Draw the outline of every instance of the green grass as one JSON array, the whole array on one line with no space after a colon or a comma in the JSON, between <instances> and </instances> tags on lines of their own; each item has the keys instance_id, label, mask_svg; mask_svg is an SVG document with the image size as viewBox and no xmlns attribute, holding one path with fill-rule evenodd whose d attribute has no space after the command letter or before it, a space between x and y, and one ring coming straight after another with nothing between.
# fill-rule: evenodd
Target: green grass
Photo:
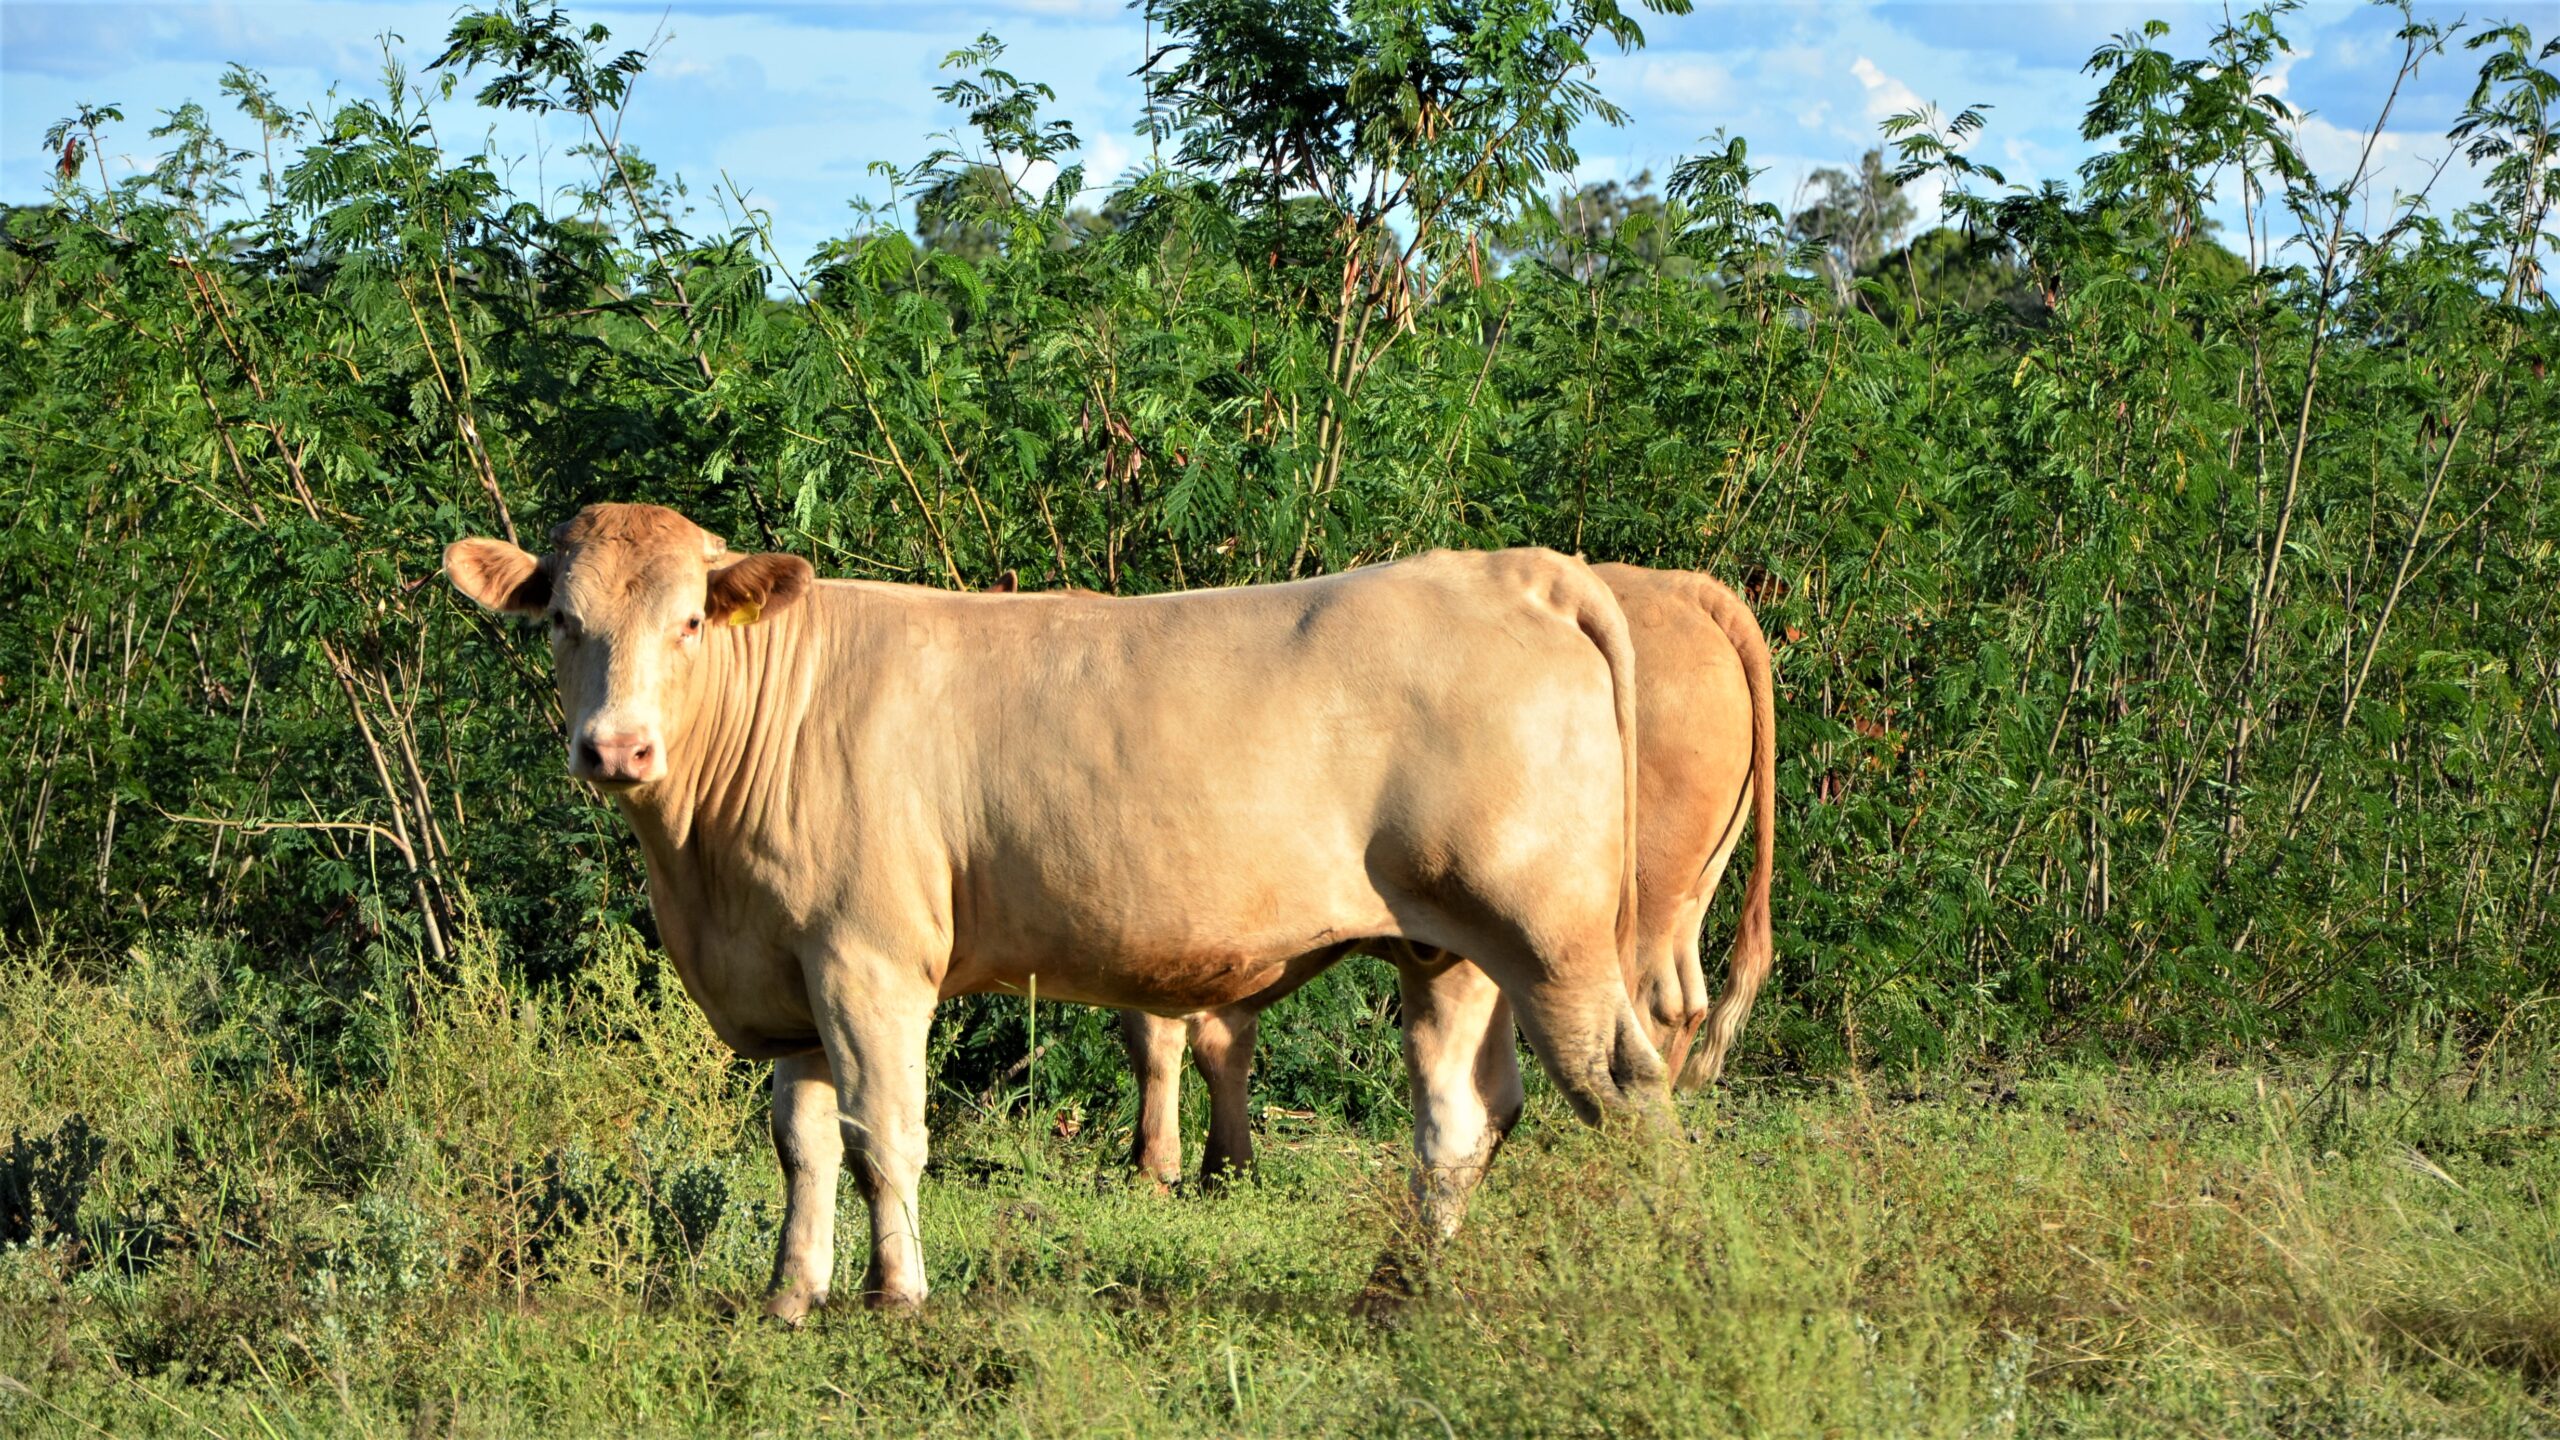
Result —
<instances>
[{"instance_id":1,"label":"green grass","mask_svg":"<svg viewBox=\"0 0 2560 1440\"><path fill-rule=\"evenodd\" d=\"M181 949L94 983L22 955L0 961L0 1221L25 1242L0 1251L0 1432L14 1436L889 1432L1751 1435L2538 1435L2560 1429L2560 1080L2543 1047L2511 1034L2485 1064L2415 1048L2314 1067L1742 1080L1681 1110L1679 1135L1596 1136L1540 1095L1457 1242L1427 1262L1423 1297L1383 1313L1354 1304L1400 1213L1403 1133L1274 1117L1259 1179L1222 1196L1159 1195L1120 1179L1125 1112L989 1113L947 1096L924 1202L935 1298L918 1318L835 1311L794 1335L752 1319L779 1211L755 1068L727 1061L685 1003L636 1000L631 969L602 964L576 993L537 999L476 968L402 996L357 995L340 1016L282 1014L204 955ZM863 1223L850 1202L840 1249L858 1267Z\"/></svg>"}]
</instances>

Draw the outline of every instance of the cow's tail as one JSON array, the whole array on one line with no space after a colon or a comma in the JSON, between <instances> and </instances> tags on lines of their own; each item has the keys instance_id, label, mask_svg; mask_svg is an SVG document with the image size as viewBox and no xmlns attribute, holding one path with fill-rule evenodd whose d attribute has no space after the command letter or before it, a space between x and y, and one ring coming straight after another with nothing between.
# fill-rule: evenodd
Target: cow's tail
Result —
<instances>
[{"instance_id":1,"label":"cow's tail","mask_svg":"<svg viewBox=\"0 0 2560 1440\"><path fill-rule=\"evenodd\" d=\"M1639 931L1638 848L1639 759L1634 648L1623 613L1609 588L1592 574L1577 619L1580 629L1604 655L1610 674L1615 720L1622 753L1622 872L1615 931L1620 977L1635 974ZM1630 1007L1622 1007L1611 1059L1611 1077L1622 1100L1637 1100L1648 1092L1658 1092L1663 1080L1661 1061Z\"/></svg>"},{"instance_id":2,"label":"cow's tail","mask_svg":"<svg viewBox=\"0 0 2560 1440\"><path fill-rule=\"evenodd\" d=\"M1776 803L1775 720L1772 662L1765 635L1750 607L1725 587L1710 581L1705 588L1708 609L1734 647L1744 669L1752 713L1752 750L1749 783L1753 802L1754 862L1730 958L1727 984L1711 1009L1702 1044L1694 1050L1678 1080L1682 1089L1697 1088L1717 1080L1775 958L1770 898L1774 872Z\"/></svg>"}]
</instances>

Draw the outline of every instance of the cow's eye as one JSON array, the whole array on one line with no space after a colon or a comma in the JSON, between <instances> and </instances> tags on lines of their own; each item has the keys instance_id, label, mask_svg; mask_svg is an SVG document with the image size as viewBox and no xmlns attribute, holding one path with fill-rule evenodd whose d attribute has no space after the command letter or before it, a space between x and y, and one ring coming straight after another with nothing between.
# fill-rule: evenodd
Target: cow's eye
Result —
<instances>
[{"instance_id":1,"label":"cow's eye","mask_svg":"<svg viewBox=\"0 0 2560 1440\"><path fill-rule=\"evenodd\" d=\"M695 615L687 618L683 627L683 634L689 638L699 633L703 623L703 616Z\"/></svg>"}]
</instances>

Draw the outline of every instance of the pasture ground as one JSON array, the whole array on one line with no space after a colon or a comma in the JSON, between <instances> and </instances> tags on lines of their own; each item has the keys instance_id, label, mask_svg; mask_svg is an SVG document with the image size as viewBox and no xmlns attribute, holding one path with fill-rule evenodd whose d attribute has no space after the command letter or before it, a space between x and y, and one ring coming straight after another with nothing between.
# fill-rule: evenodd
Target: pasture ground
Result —
<instances>
[{"instance_id":1,"label":"pasture ground","mask_svg":"<svg viewBox=\"0 0 2560 1440\"><path fill-rule=\"evenodd\" d=\"M47 958L0 958L0 1434L177 1436L954 1433L970 1434L2520 1436L2560 1433L2560 1070L2524 1024L2483 1052L2409 1040L2342 1058L2156 1072L2137 1064L1816 1078L1751 1076L1679 1108L1679 1130L1637 1144L1580 1130L1542 1093L1480 1198L1466 1234L1423 1266L1423 1298L1391 1307L1356 1304L1399 1211L1403 1134L1273 1114L1260 1178L1222 1195L1159 1195L1120 1179L1123 1111L946 1097L924 1215L937 1298L918 1318L835 1311L796 1335L752 1319L778 1216L757 1068L726 1062L683 1000L654 1001L608 964L578 993L535 999L476 962L436 983L352 995L318 1015L183 947L87 981ZM864 1224L849 1204L839 1275L858 1274Z\"/></svg>"}]
</instances>

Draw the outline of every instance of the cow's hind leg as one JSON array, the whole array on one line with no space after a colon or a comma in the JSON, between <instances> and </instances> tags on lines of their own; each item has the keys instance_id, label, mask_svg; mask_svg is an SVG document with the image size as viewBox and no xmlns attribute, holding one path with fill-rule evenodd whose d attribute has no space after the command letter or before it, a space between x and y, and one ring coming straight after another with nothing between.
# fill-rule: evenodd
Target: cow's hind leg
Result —
<instances>
[{"instance_id":1,"label":"cow's hind leg","mask_svg":"<svg viewBox=\"0 0 2560 1440\"><path fill-rule=\"evenodd\" d=\"M1482 970L1460 958L1426 953L1402 960L1398 967L1404 1017L1403 1041L1415 1127L1416 1166L1412 1191L1426 1235L1443 1240L1456 1232L1471 1194L1522 1109L1523 1095L1509 1002Z\"/></svg>"},{"instance_id":2,"label":"cow's hind leg","mask_svg":"<svg viewBox=\"0 0 2560 1440\"><path fill-rule=\"evenodd\" d=\"M844 1149L837 1118L838 1094L823 1050L775 1060L772 1081L771 1130L785 1185L785 1216L765 1312L772 1318L796 1326L827 1299L832 1277L836 1190Z\"/></svg>"},{"instance_id":3,"label":"cow's hind leg","mask_svg":"<svg viewBox=\"0 0 2560 1440\"><path fill-rule=\"evenodd\" d=\"M816 964L811 977L829 1062L835 1073L845 1150L866 1201L872 1225L871 1261L864 1285L865 1301L880 1308L918 1305L927 1295L918 1210L919 1183L926 1159L927 1044L936 995L915 964L865 962Z\"/></svg>"},{"instance_id":4,"label":"cow's hind leg","mask_svg":"<svg viewBox=\"0 0 2560 1440\"><path fill-rule=\"evenodd\" d=\"M1181 1064L1184 1045L1184 1022L1132 1010L1120 1014L1121 1034L1138 1091L1138 1108L1130 1162L1141 1174L1163 1187L1178 1181L1181 1171L1180 1100Z\"/></svg>"},{"instance_id":5,"label":"cow's hind leg","mask_svg":"<svg viewBox=\"0 0 2560 1440\"><path fill-rule=\"evenodd\" d=\"M1680 987L1678 1014L1659 1049L1668 1075L1679 1077L1709 1014L1710 999L1703 973L1703 964L1699 943L1699 929L1705 906L1684 907L1685 927L1670 939L1671 957L1669 964L1676 971Z\"/></svg>"},{"instance_id":6,"label":"cow's hind leg","mask_svg":"<svg viewBox=\"0 0 2560 1440\"><path fill-rule=\"evenodd\" d=\"M1629 999L1614 947L1605 933L1576 950L1536 946L1500 926L1485 926L1474 936L1460 936L1465 948L1509 1000L1520 1029L1581 1120L1597 1125L1610 1113L1642 1110L1666 1095L1666 1068Z\"/></svg>"},{"instance_id":7,"label":"cow's hind leg","mask_svg":"<svg viewBox=\"0 0 2560 1440\"><path fill-rule=\"evenodd\" d=\"M1201 1173L1202 1186L1213 1188L1253 1165L1253 1150L1249 1106L1251 1064L1258 1031L1258 1012L1247 1005L1233 1005L1189 1017L1189 1037L1193 1058L1209 1089L1211 1114Z\"/></svg>"}]
</instances>

